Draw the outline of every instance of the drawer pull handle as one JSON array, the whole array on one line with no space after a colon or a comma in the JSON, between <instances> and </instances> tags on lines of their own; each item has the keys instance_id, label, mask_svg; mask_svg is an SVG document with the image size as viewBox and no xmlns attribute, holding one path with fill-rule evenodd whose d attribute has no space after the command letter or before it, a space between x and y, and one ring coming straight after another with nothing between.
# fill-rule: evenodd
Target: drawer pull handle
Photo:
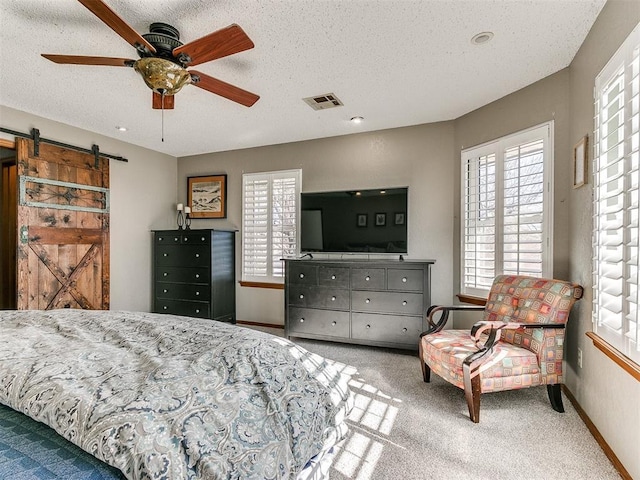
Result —
<instances>
[{"instance_id":1,"label":"drawer pull handle","mask_svg":"<svg viewBox=\"0 0 640 480\"><path fill-rule=\"evenodd\" d=\"M195 255L196 258L199 258L200 256L197 252Z\"/></svg>"},{"instance_id":2,"label":"drawer pull handle","mask_svg":"<svg viewBox=\"0 0 640 480\"><path fill-rule=\"evenodd\" d=\"M403 333L405 333L409 330L406 328L407 327L403 328Z\"/></svg>"},{"instance_id":3,"label":"drawer pull handle","mask_svg":"<svg viewBox=\"0 0 640 480\"><path fill-rule=\"evenodd\" d=\"M163 237L159 237L158 240L159 241L163 241Z\"/></svg>"},{"instance_id":4,"label":"drawer pull handle","mask_svg":"<svg viewBox=\"0 0 640 480\"><path fill-rule=\"evenodd\" d=\"M198 292L197 290L195 293L196 296L199 296L200 294L199 290Z\"/></svg>"},{"instance_id":5,"label":"drawer pull handle","mask_svg":"<svg viewBox=\"0 0 640 480\"><path fill-rule=\"evenodd\" d=\"M300 279L304 278L305 274L304 276L304 273L300 273L299 276L299 278L302 278Z\"/></svg>"},{"instance_id":6,"label":"drawer pull handle","mask_svg":"<svg viewBox=\"0 0 640 480\"><path fill-rule=\"evenodd\" d=\"M196 308L195 313L200 313L200 311L201 310L197 309Z\"/></svg>"},{"instance_id":7,"label":"drawer pull handle","mask_svg":"<svg viewBox=\"0 0 640 480\"><path fill-rule=\"evenodd\" d=\"M299 297L300 299L304 299L304 294L300 294Z\"/></svg>"},{"instance_id":8,"label":"drawer pull handle","mask_svg":"<svg viewBox=\"0 0 640 480\"><path fill-rule=\"evenodd\" d=\"M188 239L186 236L184 239L185 242L189 240Z\"/></svg>"},{"instance_id":9,"label":"drawer pull handle","mask_svg":"<svg viewBox=\"0 0 640 480\"><path fill-rule=\"evenodd\" d=\"M337 324L336 320L335 322L334 320L332 323L332 326L336 326Z\"/></svg>"},{"instance_id":10,"label":"drawer pull handle","mask_svg":"<svg viewBox=\"0 0 640 480\"><path fill-rule=\"evenodd\" d=\"M178 242L179 240L179 238L178 237L174 237L174 242Z\"/></svg>"},{"instance_id":11,"label":"drawer pull handle","mask_svg":"<svg viewBox=\"0 0 640 480\"><path fill-rule=\"evenodd\" d=\"M405 299L402 303L403 306L406 306L407 305L407 301Z\"/></svg>"},{"instance_id":12,"label":"drawer pull handle","mask_svg":"<svg viewBox=\"0 0 640 480\"><path fill-rule=\"evenodd\" d=\"M331 278L333 280L337 279L336 278L336 275L332 275Z\"/></svg>"},{"instance_id":13,"label":"drawer pull handle","mask_svg":"<svg viewBox=\"0 0 640 480\"><path fill-rule=\"evenodd\" d=\"M163 306L163 310L167 310L168 307L167 306Z\"/></svg>"},{"instance_id":14,"label":"drawer pull handle","mask_svg":"<svg viewBox=\"0 0 640 480\"><path fill-rule=\"evenodd\" d=\"M304 318L300 318L299 322L300 320L300 323L304 323Z\"/></svg>"},{"instance_id":15,"label":"drawer pull handle","mask_svg":"<svg viewBox=\"0 0 640 480\"><path fill-rule=\"evenodd\" d=\"M167 293L169 291L167 289L163 289L163 293Z\"/></svg>"},{"instance_id":16,"label":"drawer pull handle","mask_svg":"<svg viewBox=\"0 0 640 480\"><path fill-rule=\"evenodd\" d=\"M369 304L371 301L368 297L365 301L366 304Z\"/></svg>"},{"instance_id":17,"label":"drawer pull handle","mask_svg":"<svg viewBox=\"0 0 640 480\"><path fill-rule=\"evenodd\" d=\"M407 281L407 277L403 277L402 280L403 283L406 283Z\"/></svg>"},{"instance_id":18,"label":"drawer pull handle","mask_svg":"<svg viewBox=\"0 0 640 480\"><path fill-rule=\"evenodd\" d=\"M169 254L165 253L164 252L163 257L167 257L168 255Z\"/></svg>"},{"instance_id":19,"label":"drawer pull handle","mask_svg":"<svg viewBox=\"0 0 640 480\"><path fill-rule=\"evenodd\" d=\"M165 272L163 274L164 277L168 276L168 274L169 273Z\"/></svg>"},{"instance_id":20,"label":"drawer pull handle","mask_svg":"<svg viewBox=\"0 0 640 480\"><path fill-rule=\"evenodd\" d=\"M331 298L331 301L335 301L336 299L335 295L334 297L333 295Z\"/></svg>"},{"instance_id":21,"label":"drawer pull handle","mask_svg":"<svg viewBox=\"0 0 640 480\"><path fill-rule=\"evenodd\" d=\"M366 276L365 279L365 281L370 281L370 276Z\"/></svg>"},{"instance_id":22,"label":"drawer pull handle","mask_svg":"<svg viewBox=\"0 0 640 480\"><path fill-rule=\"evenodd\" d=\"M203 241L205 241L205 237L201 237L201 241L205 242Z\"/></svg>"},{"instance_id":23,"label":"drawer pull handle","mask_svg":"<svg viewBox=\"0 0 640 480\"><path fill-rule=\"evenodd\" d=\"M369 325L368 323L366 326L367 329L370 329L371 327L370 323Z\"/></svg>"},{"instance_id":24,"label":"drawer pull handle","mask_svg":"<svg viewBox=\"0 0 640 480\"><path fill-rule=\"evenodd\" d=\"M195 278L200 278L200 275L199 274L195 274Z\"/></svg>"}]
</instances>

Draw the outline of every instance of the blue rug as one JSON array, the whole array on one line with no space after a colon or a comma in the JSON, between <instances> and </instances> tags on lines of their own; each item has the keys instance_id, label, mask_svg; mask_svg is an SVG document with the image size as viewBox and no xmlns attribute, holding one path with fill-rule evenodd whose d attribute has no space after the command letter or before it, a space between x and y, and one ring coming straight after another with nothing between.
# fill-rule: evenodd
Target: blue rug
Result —
<instances>
[{"instance_id":1,"label":"blue rug","mask_svg":"<svg viewBox=\"0 0 640 480\"><path fill-rule=\"evenodd\" d=\"M107 465L60 436L51 428L3 405L0 405L0 479L23 480L57 479L74 480L121 480L125 478L120 471Z\"/></svg>"}]
</instances>

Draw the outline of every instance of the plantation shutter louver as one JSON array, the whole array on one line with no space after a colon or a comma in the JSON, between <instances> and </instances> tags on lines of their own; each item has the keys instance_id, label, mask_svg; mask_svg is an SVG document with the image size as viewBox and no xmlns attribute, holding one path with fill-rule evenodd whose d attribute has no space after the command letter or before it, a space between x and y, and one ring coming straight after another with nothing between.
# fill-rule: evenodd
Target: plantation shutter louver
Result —
<instances>
[{"instance_id":1,"label":"plantation shutter louver","mask_svg":"<svg viewBox=\"0 0 640 480\"><path fill-rule=\"evenodd\" d=\"M251 174L243 174L243 247L242 252L243 280L247 281L283 283L284 275L281 258L297 255L298 248L299 196L301 180L301 170Z\"/></svg>"},{"instance_id":2,"label":"plantation shutter louver","mask_svg":"<svg viewBox=\"0 0 640 480\"><path fill-rule=\"evenodd\" d=\"M551 224L552 216L550 188L552 163L551 146L552 122L462 152L463 183L462 188L462 267L461 286L463 294L486 296L496 275L503 274L514 274L540 277L552 275L551 248Z\"/></svg>"},{"instance_id":3,"label":"plantation shutter louver","mask_svg":"<svg viewBox=\"0 0 640 480\"><path fill-rule=\"evenodd\" d=\"M495 154L471 158L466 161L466 173L464 193L465 197L465 208L463 240L464 244L464 284L467 288L478 289L489 289L495 276L495 241L496 237L495 194Z\"/></svg>"},{"instance_id":4,"label":"plantation shutter louver","mask_svg":"<svg viewBox=\"0 0 640 480\"><path fill-rule=\"evenodd\" d=\"M595 89L594 154L594 254L593 260L594 284L594 307L593 311L594 331L614 347L637 363L640 363L640 333L638 329L638 314L639 292L638 288L639 264L638 252L639 218L640 108L640 24L630 35L596 79Z\"/></svg>"},{"instance_id":5,"label":"plantation shutter louver","mask_svg":"<svg viewBox=\"0 0 640 480\"><path fill-rule=\"evenodd\" d=\"M297 213L298 197L298 183L295 177L273 178L272 211L272 230L271 234L272 248L272 268L273 276L278 277L284 277L284 266L281 259L285 257L291 257L297 254L297 225L298 217Z\"/></svg>"},{"instance_id":6,"label":"plantation shutter louver","mask_svg":"<svg viewBox=\"0 0 640 480\"><path fill-rule=\"evenodd\" d=\"M269 183L267 179L244 176L243 195L244 214L242 235L243 241L243 278L250 277L267 277L267 267L269 204Z\"/></svg>"},{"instance_id":7,"label":"plantation shutter louver","mask_svg":"<svg viewBox=\"0 0 640 480\"><path fill-rule=\"evenodd\" d=\"M544 189L544 147L542 139L531 143L510 148L505 151L504 170L504 186L503 273L517 275L528 275L541 277L543 273L543 239Z\"/></svg>"}]
</instances>

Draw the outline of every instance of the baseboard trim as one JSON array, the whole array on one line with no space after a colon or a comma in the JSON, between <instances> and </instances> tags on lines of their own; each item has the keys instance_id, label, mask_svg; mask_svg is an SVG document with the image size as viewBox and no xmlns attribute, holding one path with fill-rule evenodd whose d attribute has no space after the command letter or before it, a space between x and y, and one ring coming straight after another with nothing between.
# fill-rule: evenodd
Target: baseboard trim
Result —
<instances>
[{"instance_id":1,"label":"baseboard trim","mask_svg":"<svg viewBox=\"0 0 640 480\"><path fill-rule=\"evenodd\" d=\"M607 457L612 463L622 478L626 480L634 480L622 464L611 448L600 433L596 427L582 408L575 397L566 385L562 384L562 391L570 401L580 417L587 427L590 432L604 452Z\"/></svg>"},{"instance_id":2,"label":"baseboard trim","mask_svg":"<svg viewBox=\"0 0 640 480\"><path fill-rule=\"evenodd\" d=\"M273 324L258 322L247 321L241 320L237 320L236 323L240 325L254 326L259 327L264 327L271 328L280 329L284 330L284 325Z\"/></svg>"}]
</instances>

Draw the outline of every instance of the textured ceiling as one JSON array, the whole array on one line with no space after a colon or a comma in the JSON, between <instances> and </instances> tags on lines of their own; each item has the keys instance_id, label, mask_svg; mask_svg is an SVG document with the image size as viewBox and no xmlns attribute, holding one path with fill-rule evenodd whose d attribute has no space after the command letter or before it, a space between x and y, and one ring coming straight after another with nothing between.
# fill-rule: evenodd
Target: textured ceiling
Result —
<instances>
[{"instance_id":1,"label":"textured ceiling","mask_svg":"<svg viewBox=\"0 0 640 480\"><path fill-rule=\"evenodd\" d=\"M146 33L150 23L161 21L177 27L185 43L237 22L254 42L256 48L195 67L205 73L262 96L251 109L189 85L176 95L176 110L164 112L165 142L161 142L162 112L151 109L151 92L132 68L58 65L41 58L41 53L137 58L135 50L76 0L0 0L0 104L178 157L194 154L282 143L454 119L568 66L603 6L606 0L259 0L107 0L108 5L139 33ZM301 98L334 92L345 106L314 112ZM476 47L469 40L483 30L496 34L491 42ZM359 126L348 122L355 115L366 119ZM117 132L116 125L128 126L128 132Z\"/></svg>"}]
</instances>

